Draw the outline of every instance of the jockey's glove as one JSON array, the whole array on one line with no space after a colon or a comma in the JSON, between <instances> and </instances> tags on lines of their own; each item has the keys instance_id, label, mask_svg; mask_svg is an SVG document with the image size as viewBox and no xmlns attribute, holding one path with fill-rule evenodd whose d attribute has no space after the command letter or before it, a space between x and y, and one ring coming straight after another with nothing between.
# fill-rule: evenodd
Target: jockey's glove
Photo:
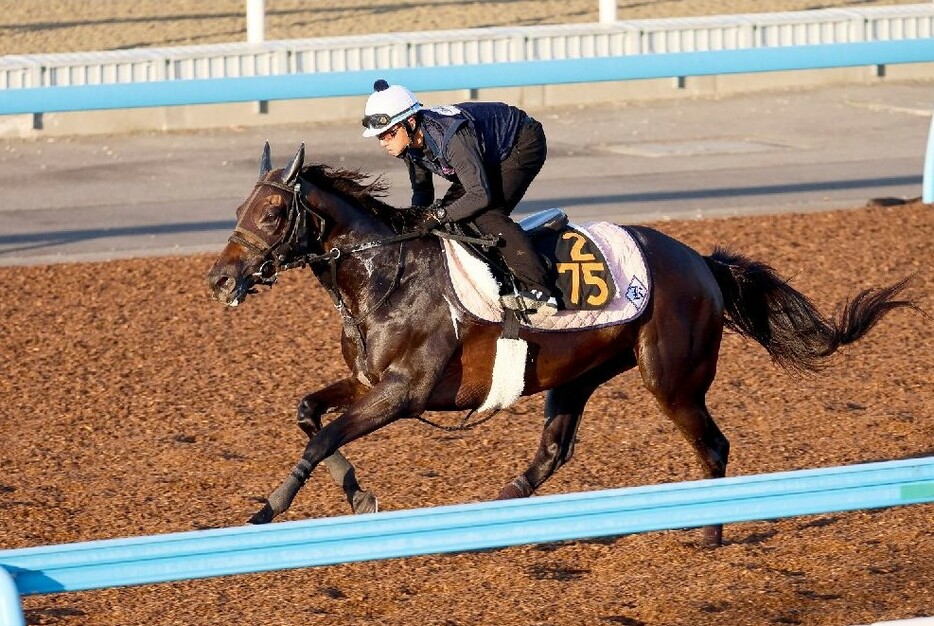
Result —
<instances>
[{"instance_id":1,"label":"jockey's glove","mask_svg":"<svg viewBox=\"0 0 934 626\"><path fill-rule=\"evenodd\" d=\"M433 214L429 213L425 218L418 226L416 230L423 236L428 234L436 229L441 228L442 224Z\"/></svg>"},{"instance_id":2,"label":"jockey's glove","mask_svg":"<svg viewBox=\"0 0 934 626\"><path fill-rule=\"evenodd\" d=\"M428 215L436 220L438 224L443 224L450 221L447 215L446 207L443 200L435 200L427 209Z\"/></svg>"},{"instance_id":3,"label":"jockey's glove","mask_svg":"<svg viewBox=\"0 0 934 626\"><path fill-rule=\"evenodd\" d=\"M449 222L444 205L441 200L437 200L425 209L425 217L418 227L418 232L425 235Z\"/></svg>"}]
</instances>

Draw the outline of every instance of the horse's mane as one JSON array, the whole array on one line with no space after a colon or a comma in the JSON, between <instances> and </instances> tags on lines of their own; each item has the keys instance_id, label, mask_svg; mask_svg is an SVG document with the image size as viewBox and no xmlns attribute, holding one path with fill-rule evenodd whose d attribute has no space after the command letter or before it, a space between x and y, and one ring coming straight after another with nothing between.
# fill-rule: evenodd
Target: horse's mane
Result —
<instances>
[{"instance_id":1,"label":"horse's mane","mask_svg":"<svg viewBox=\"0 0 934 626\"><path fill-rule=\"evenodd\" d=\"M385 196L389 188L388 182L381 176L373 176L359 171L340 168L334 168L324 164L311 164L304 167L300 175L305 180L328 191L341 195L368 210L372 215L398 232L410 230L423 218L423 211L417 207L394 207L379 199Z\"/></svg>"}]
</instances>

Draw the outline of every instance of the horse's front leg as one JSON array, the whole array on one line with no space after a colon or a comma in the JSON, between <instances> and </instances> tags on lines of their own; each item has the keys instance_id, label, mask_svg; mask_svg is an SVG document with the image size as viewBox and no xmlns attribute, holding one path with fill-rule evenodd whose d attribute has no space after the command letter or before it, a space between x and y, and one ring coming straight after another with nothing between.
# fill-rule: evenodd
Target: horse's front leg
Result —
<instances>
[{"instance_id":1,"label":"horse's front leg","mask_svg":"<svg viewBox=\"0 0 934 626\"><path fill-rule=\"evenodd\" d=\"M624 354L605 363L566 384L550 389L546 394L545 411L545 424L537 453L528 468L502 489L497 499L507 499L529 497L562 466L570 460L573 453L578 427L587 402L598 387L611 379L619 373L636 365L632 354Z\"/></svg>"},{"instance_id":2,"label":"horse's front leg","mask_svg":"<svg viewBox=\"0 0 934 626\"><path fill-rule=\"evenodd\" d=\"M368 389L353 378L345 378L304 397L298 406L297 419L298 425L311 441L322 428L321 418L326 413L346 407ZM378 510L377 498L371 491L363 490L357 480L354 466L338 451L323 460L323 464L328 470L334 482L343 490L349 504L355 514L372 513Z\"/></svg>"},{"instance_id":3,"label":"horse's front leg","mask_svg":"<svg viewBox=\"0 0 934 626\"><path fill-rule=\"evenodd\" d=\"M596 386L574 383L550 390L547 394L545 408L546 420L538 450L532 462L525 471L505 486L497 497L498 500L528 497L563 465L569 461L572 455L577 431L584 408Z\"/></svg>"},{"instance_id":4,"label":"horse's front leg","mask_svg":"<svg viewBox=\"0 0 934 626\"><path fill-rule=\"evenodd\" d=\"M300 460L293 468L289 476L272 492L263 508L251 517L250 524L267 523L287 510L298 492L308 479L316 466L336 453L340 447L402 417L410 414L408 389L412 388L410 379L387 375L379 383L355 401L338 417L323 427L310 439Z\"/></svg>"}]
</instances>

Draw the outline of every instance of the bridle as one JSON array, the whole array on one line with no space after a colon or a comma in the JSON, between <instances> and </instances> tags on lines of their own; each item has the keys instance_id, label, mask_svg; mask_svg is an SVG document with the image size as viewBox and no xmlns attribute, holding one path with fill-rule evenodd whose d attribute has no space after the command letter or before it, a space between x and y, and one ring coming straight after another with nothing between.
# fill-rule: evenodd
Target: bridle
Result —
<instances>
[{"instance_id":1,"label":"bridle","mask_svg":"<svg viewBox=\"0 0 934 626\"><path fill-rule=\"evenodd\" d=\"M355 326L384 303L399 284L404 264L404 241L422 237L421 233L414 231L343 247L334 247L323 253L308 252L295 255L294 250L308 250L310 246L308 239L308 218L317 222L316 244L322 249L328 220L309 205L301 191L302 186L300 178L292 185L271 180L257 182L254 193L262 187L272 187L291 195L286 226L278 239L270 244L238 222L228 241L243 247L263 259L258 270L251 275L254 284L273 285L282 271L309 266L318 274L324 274L320 264L327 263L329 270L329 280L321 282L345 320L351 320ZM338 260L372 249L397 243L400 247L396 272L387 292L363 315L351 316L347 311L343 298L337 285Z\"/></svg>"},{"instance_id":2,"label":"bridle","mask_svg":"<svg viewBox=\"0 0 934 626\"><path fill-rule=\"evenodd\" d=\"M263 259L259 269L251 275L256 284L271 286L276 282L279 272L295 267L299 267L330 258L337 259L340 255L340 251L336 249L322 255L305 254L292 261L288 258L294 249L307 249L307 218L311 215L319 224L317 240L321 244L324 234L325 219L308 205L301 193L301 182L297 181L293 186L273 181L260 181L254 186L254 194L262 187L271 187L291 195L287 218L287 224L278 240L270 244L250 230L245 228L238 222L229 238L230 242L239 245Z\"/></svg>"},{"instance_id":3,"label":"bridle","mask_svg":"<svg viewBox=\"0 0 934 626\"><path fill-rule=\"evenodd\" d=\"M282 235L270 245L257 234L245 228L238 222L228 240L250 251L264 260L257 271L250 275L255 284L271 286L277 281L279 272L307 266L313 267L327 262L331 269L331 285L325 285L340 310L344 306L336 283L337 263L341 258L354 255L371 249L422 237L424 233L417 231L407 232L346 247L333 247L324 253L305 253L293 256L294 249L309 249L307 221L309 217L317 223L316 242L322 249L328 220L309 205L301 191L303 182L299 178L291 185L273 180L261 180L256 183L252 197L260 187L271 187L291 195L287 218L287 225ZM496 244L496 237L473 237L437 230L435 235L487 247ZM401 271L403 250L400 245L399 266ZM399 271L390 289L394 289L397 283ZM385 301L387 294L379 302Z\"/></svg>"}]
</instances>

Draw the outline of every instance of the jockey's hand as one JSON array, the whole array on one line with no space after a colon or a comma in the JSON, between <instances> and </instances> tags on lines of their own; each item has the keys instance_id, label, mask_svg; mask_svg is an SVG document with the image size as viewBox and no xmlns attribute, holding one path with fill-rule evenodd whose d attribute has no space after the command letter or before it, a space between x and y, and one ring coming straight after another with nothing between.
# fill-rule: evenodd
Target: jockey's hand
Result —
<instances>
[{"instance_id":1,"label":"jockey's hand","mask_svg":"<svg viewBox=\"0 0 934 626\"><path fill-rule=\"evenodd\" d=\"M440 228L443 223L432 214L430 212L421 223L417 226L416 230L423 236L428 234L434 230Z\"/></svg>"},{"instance_id":2,"label":"jockey's hand","mask_svg":"<svg viewBox=\"0 0 934 626\"><path fill-rule=\"evenodd\" d=\"M448 222L446 211L444 206L441 200L437 200L425 209L425 218L419 226L418 231L424 235L432 231L441 227Z\"/></svg>"},{"instance_id":3,"label":"jockey's hand","mask_svg":"<svg viewBox=\"0 0 934 626\"><path fill-rule=\"evenodd\" d=\"M427 209L427 214L435 219L439 224L443 224L449 221L446 210L446 206L442 200L435 200Z\"/></svg>"}]
</instances>

